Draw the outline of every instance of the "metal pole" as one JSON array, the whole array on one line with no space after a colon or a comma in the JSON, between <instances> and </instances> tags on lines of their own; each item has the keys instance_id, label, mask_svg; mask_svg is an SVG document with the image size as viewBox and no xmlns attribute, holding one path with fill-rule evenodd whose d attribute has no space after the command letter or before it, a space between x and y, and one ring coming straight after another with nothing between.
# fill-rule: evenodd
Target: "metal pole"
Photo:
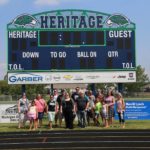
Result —
<instances>
[{"instance_id":1,"label":"metal pole","mask_svg":"<svg viewBox=\"0 0 150 150\"><path fill-rule=\"evenodd\" d=\"M91 87L92 92L95 96L96 93L96 90L94 82L93 84L92 82Z\"/></svg>"},{"instance_id":2,"label":"metal pole","mask_svg":"<svg viewBox=\"0 0 150 150\"><path fill-rule=\"evenodd\" d=\"M51 84L51 92L49 93L53 94L53 90L54 90L53 84Z\"/></svg>"},{"instance_id":3,"label":"metal pole","mask_svg":"<svg viewBox=\"0 0 150 150\"><path fill-rule=\"evenodd\" d=\"M26 92L26 87L24 83L22 86L22 94Z\"/></svg>"},{"instance_id":4,"label":"metal pole","mask_svg":"<svg viewBox=\"0 0 150 150\"><path fill-rule=\"evenodd\" d=\"M123 91L123 83L118 83L118 90L121 94Z\"/></svg>"}]
</instances>

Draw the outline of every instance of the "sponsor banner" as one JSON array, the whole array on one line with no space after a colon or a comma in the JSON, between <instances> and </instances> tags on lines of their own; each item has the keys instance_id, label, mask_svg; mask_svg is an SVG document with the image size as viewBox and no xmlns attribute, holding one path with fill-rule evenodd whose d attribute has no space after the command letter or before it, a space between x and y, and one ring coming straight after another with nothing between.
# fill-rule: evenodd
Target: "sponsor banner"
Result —
<instances>
[{"instance_id":1,"label":"sponsor banner","mask_svg":"<svg viewBox=\"0 0 150 150\"><path fill-rule=\"evenodd\" d=\"M125 119L128 120L150 120L150 110L149 112L150 108L150 100L148 101L149 100L145 101L140 100L136 101L127 101L125 102L126 104ZM115 119L118 119L118 115L116 113Z\"/></svg>"},{"instance_id":2,"label":"sponsor banner","mask_svg":"<svg viewBox=\"0 0 150 150\"><path fill-rule=\"evenodd\" d=\"M17 107L17 105L15 104L1 104L0 107L0 123L14 123L18 122L19 116L17 112L18 112Z\"/></svg>"},{"instance_id":3,"label":"sponsor banner","mask_svg":"<svg viewBox=\"0 0 150 150\"><path fill-rule=\"evenodd\" d=\"M115 72L56 72L47 72L45 73L41 72L19 73L8 73L8 84L44 84L63 83L121 83L132 82L136 82L136 75L135 71L117 71Z\"/></svg>"}]
</instances>

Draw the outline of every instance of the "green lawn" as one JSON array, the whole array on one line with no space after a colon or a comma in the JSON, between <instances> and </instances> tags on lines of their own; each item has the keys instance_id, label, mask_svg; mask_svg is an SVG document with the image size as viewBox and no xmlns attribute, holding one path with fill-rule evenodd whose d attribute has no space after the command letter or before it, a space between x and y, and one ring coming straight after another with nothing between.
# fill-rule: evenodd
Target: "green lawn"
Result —
<instances>
[{"instance_id":1,"label":"green lawn","mask_svg":"<svg viewBox=\"0 0 150 150\"><path fill-rule=\"evenodd\" d=\"M116 129L120 130L120 129L122 130L131 129L135 130L133 129L150 129L150 120L146 120L144 121L126 121L126 127L123 129L119 127L119 125L118 121L115 121L113 125L113 127L106 128L109 130L110 129ZM12 123L8 124L10 123L1 123L0 126L0 132L13 132L28 131L29 126L28 123L26 125L24 129L19 129L17 128L17 124ZM99 130L107 129L102 127L97 127L93 125L87 127L83 129L82 129L78 127L77 126L75 122L75 126L74 130L85 130L85 129L94 130L101 129ZM42 128L36 130L39 131L44 131L49 130L47 124L49 122L45 121L44 122ZM56 128L54 126L53 130L65 130L65 126L63 122L62 128L58 128L60 127Z\"/></svg>"}]
</instances>

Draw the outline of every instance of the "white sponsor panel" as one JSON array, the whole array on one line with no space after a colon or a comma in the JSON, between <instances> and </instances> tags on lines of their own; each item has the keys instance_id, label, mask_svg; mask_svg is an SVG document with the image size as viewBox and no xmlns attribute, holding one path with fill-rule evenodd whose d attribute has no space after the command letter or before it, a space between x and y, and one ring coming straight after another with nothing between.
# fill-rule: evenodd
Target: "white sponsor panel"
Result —
<instances>
[{"instance_id":1,"label":"white sponsor panel","mask_svg":"<svg viewBox=\"0 0 150 150\"><path fill-rule=\"evenodd\" d=\"M17 112L17 105L15 104L0 104L0 123L17 123L19 118L19 116Z\"/></svg>"},{"instance_id":2,"label":"white sponsor panel","mask_svg":"<svg viewBox=\"0 0 150 150\"><path fill-rule=\"evenodd\" d=\"M17 73L8 73L8 84L44 84L63 83L121 83L136 82L136 72L134 71L116 71L114 72L45 72L47 73L41 72L37 73L39 72Z\"/></svg>"}]
</instances>

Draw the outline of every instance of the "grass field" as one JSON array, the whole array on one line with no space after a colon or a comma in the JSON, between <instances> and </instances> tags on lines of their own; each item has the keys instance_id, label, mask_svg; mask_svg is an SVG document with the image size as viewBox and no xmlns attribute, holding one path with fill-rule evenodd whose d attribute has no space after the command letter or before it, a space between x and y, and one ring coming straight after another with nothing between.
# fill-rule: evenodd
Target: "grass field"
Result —
<instances>
[{"instance_id":1,"label":"grass field","mask_svg":"<svg viewBox=\"0 0 150 150\"><path fill-rule=\"evenodd\" d=\"M113 129L123 130L130 129L150 129L150 120L140 121L128 121L130 120L126 121L126 127L123 129L119 127L119 125L118 121L115 121L112 127L107 128L108 129L106 130ZM17 123L15 124L16 123L11 124L13 123L8 124L10 123L1 123L0 126L0 132L13 132L28 131L29 125L27 122L25 128L19 129L17 127ZM92 130L97 130L97 129L101 130L106 129L106 128L100 127L102 126L98 127L91 124L91 126L85 127L87 128L82 128L82 129L78 127L77 126L75 122L74 127L73 131L74 130L83 130L87 129ZM46 121L44 121L43 126L40 128L36 130L39 131L44 131L49 130L47 124L49 123ZM66 130L65 128L64 121L62 127L62 128L57 127L56 129L54 126L53 130Z\"/></svg>"},{"instance_id":2,"label":"grass field","mask_svg":"<svg viewBox=\"0 0 150 150\"><path fill-rule=\"evenodd\" d=\"M128 120L126 121L126 125L125 129L123 129L119 128L119 124L118 121L115 121L113 125L113 127L106 128L108 129L106 130L113 129L123 130L130 129L150 129L150 120L140 120L134 121ZM14 123L0 123L0 132L13 132L28 131L29 125L29 123L27 123L24 129L18 129L17 126L17 122L16 124ZM103 130L104 128L100 126L101 127L96 127L93 125L89 126L84 129L79 128L76 124L77 124L75 121L74 125L75 123L74 128L74 130L83 130L87 129L91 130L89 129L95 130L100 129L98 130ZM46 120L49 120L45 118L42 128L38 129L38 131L42 131L49 130L48 127L48 121ZM150 100L150 98L125 98L125 100ZM53 128L53 130L65 130L65 126L63 121L63 125L62 128ZM5 104L7 103L6 101L4 102L0 102L0 104ZM8 102L8 105L9 104L13 103L14 105L14 102L12 101L13 102Z\"/></svg>"}]
</instances>

